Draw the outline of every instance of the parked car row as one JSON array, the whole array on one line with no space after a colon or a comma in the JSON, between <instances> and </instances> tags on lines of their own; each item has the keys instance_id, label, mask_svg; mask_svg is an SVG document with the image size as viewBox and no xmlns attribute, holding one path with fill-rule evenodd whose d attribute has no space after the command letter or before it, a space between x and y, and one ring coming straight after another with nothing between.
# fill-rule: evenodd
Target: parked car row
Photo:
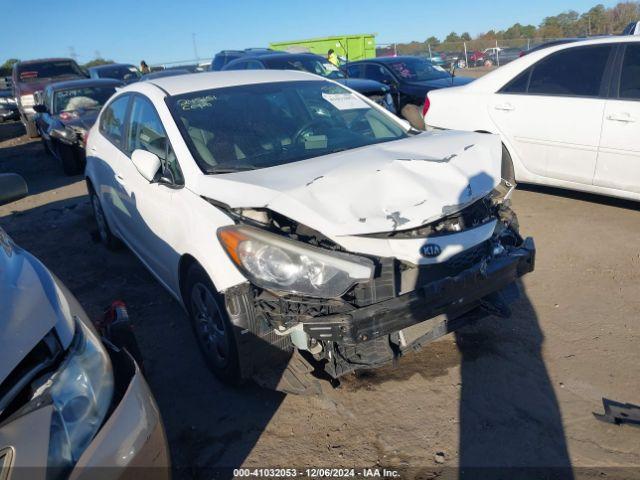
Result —
<instances>
[{"instance_id":1,"label":"parked car row","mask_svg":"<svg viewBox=\"0 0 640 480\"><path fill-rule=\"evenodd\" d=\"M87 75L73 59L55 58L25 61L18 62L14 65L12 73L13 91L17 104L21 120L25 126L27 133L30 137L37 137L34 108L35 102L34 93L43 90L46 85L58 81L87 78Z\"/></svg>"},{"instance_id":2,"label":"parked car row","mask_svg":"<svg viewBox=\"0 0 640 480\"><path fill-rule=\"evenodd\" d=\"M66 174L73 175L83 172L85 163L85 151L84 146L88 132L102 107L115 92L117 88L125 85L123 81L106 78L75 80L53 83L45 87L34 107L36 129L41 138L46 152L52 155L60 161Z\"/></svg>"},{"instance_id":3,"label":"parked car row","mask_svg":"<svg viewBox=\"0 0 640 480\"><path fill-rule=\"evenodd\" d=\"M11 90L0 90L0 122L11 120L18 120L20 116L17 104Z\"/></svg>"},{"instance_id":4,"label":"parked car row","mask_svg":"<svg viewBox=\"0 0 640 480\"><path fill-rule=\"evenodd\" d=\"M429 92L424 105L425 123L429 129L450 129L488 132L500 135L504 149L503 162L503 176L522 182L540 184L631 199L640 201L640 38L636 36L616 36L578 41L573 40L532 51L518 60L492 72L466 86Z\"/></svg>"}]
</instances>

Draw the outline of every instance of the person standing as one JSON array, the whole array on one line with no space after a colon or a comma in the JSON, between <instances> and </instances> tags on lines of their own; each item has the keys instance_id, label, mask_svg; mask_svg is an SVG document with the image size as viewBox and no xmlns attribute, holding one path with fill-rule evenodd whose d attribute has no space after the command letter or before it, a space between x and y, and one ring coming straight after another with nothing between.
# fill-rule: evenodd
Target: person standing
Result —
<instances>
[{"instance_id":1,"label":"person standing","mask_svg":"<svg viewBox=\"0 0 640 480\"><path fill-rule=\"evenodd\" d=\"M334 66L338 67L340 66L340 62L338 57L333 49L329 49L327 55L327 61L334 65Z\"/></svg>"},{"instance_id":2,"label":"person standing","mask_svg":"<svg viewBox=\"0 0 640 480\"><path fill-rule=\"evenodd\" d=\"M143 74L149 73L150 71L150 69L145 60L142 60L140 63L140 72Z\"/></svg>"}]
</instances>

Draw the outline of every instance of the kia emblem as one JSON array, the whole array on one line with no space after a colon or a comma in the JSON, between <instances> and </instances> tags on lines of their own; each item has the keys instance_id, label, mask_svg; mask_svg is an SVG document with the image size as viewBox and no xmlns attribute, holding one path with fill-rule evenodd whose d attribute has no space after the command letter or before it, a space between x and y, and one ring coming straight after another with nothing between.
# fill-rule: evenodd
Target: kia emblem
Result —
<instances>
[{"instance_id":1,"label":"kia emblem","mask_svg":"<svg viewBox=\"0 0 640 480\"><path fill-rule=\"evenodd\" d=\"M420 248L420 252L422 256L430 258L436 257L440 255L442 251L439 245L435 244L425 244Z\"/></svg>"}]
</instances>

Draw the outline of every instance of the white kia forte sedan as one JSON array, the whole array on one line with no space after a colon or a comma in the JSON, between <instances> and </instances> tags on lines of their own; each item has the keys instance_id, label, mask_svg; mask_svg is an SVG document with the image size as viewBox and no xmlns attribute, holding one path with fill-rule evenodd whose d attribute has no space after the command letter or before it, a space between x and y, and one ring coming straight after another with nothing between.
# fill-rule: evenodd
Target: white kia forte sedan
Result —
<instances>
[{"instance_id":1,"label":"white kia forte sedan","mask_svg":"<svg viewBox=\"0 0 640 480\"><path fill-rule=\"evenodd\" d=\"M234 382L252 377L286 391L305 392L317 385L308 374L319 367L335 378L355 370L379 366L488 312L506 317L515 279L534 269L534 241L520 237L515 215L508 206L512 187L501 179L501 144L498 136L455 132L419 133L366 98L330 80L297 71L235 71L178 76L133 84L118 92L103 109L88 138L86 177L100 237L110 248L123 241L187 310L206 361L221 379Z\"/></svg>"},{"instance_id":2,"label":"white kia forte sedan","mask_svg":"<svg viewBox=\"0 0 640 480\"><path fill-rule=\"evenodd\" d=\"M640 37L620 36L572 42L540 49L494 71L466 86L429 92L424 111L427 128L452 129L487 132L501 135L504 147L504 172L513 171L517 181L585 191L640 201Z\"/></svg>"}]
</instances>

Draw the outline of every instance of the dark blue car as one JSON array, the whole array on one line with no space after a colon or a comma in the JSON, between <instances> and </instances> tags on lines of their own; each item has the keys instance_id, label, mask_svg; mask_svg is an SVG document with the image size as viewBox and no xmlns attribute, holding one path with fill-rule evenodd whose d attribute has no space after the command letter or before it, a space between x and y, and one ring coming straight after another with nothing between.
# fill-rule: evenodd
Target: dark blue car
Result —
<instances>
[{"instance_id":1,"label":"dark blue car","mask_svg":"<svg viewBox=\"0 0 640 480\"><path fill-rule=\"evenodd\" d=\"M396 57L383 57L351 62L345 68L349 79L365 79L378 81L390 87L396 111L401 113L406 105L415 105L422 108L427 93L432 90L471 83L472 79L452 76L448 71L424 58L409 56L398 56Z\"/></svg>"},{"instance_id":2,"label":"dark blue car","mask_svg":"<svg viewBox=\"0 0 640 480\"><path fill-rule=\"evenodd\" d=\"M309 53L291 53L268 50L254 50L243 55L225 65L222 70L272 69L277 70L298 70L305 71L334 80L361 94L395 114L395 108L390 94L391 90L389 86L376 81L356 78L346 78L345 74L321 56Z\"/></svg>"}]
</instances>

